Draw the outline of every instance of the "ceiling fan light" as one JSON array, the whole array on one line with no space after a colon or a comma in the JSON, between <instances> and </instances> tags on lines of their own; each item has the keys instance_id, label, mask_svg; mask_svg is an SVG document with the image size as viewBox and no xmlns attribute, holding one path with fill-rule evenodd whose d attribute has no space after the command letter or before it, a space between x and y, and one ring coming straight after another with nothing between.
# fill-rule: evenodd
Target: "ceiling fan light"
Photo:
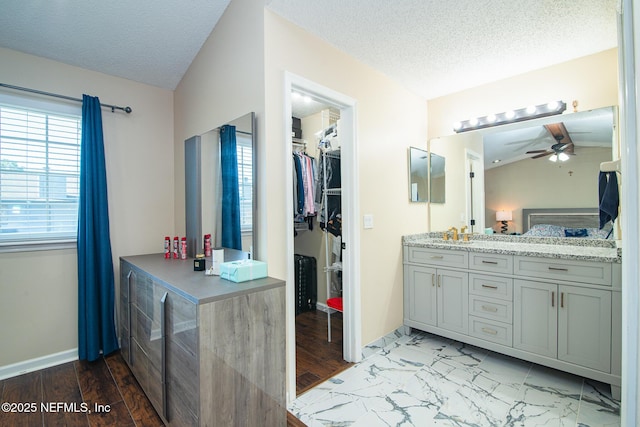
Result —
<instances>
[{"instance_id":1,"label":"ceiling fan light","mask_svg":"<svg viewBox=\"0 0 640 427\"><path fill-rule=\"evenodd\" d=\"M569 158L569 157L566 153L562 152L558 155L558 159L563 162L568 160Z\"/></svg>"},{"instance_id":2,"label":"ceiling fan light","mask_svg":"<svg viewBox=\"0 0 640 427\"><path fill-rule=\"evenodd\" d=\"M549 160L553 162L557 162L558 158L558 155L554 154L550 156Z\"/></svg>"}]
</instances>

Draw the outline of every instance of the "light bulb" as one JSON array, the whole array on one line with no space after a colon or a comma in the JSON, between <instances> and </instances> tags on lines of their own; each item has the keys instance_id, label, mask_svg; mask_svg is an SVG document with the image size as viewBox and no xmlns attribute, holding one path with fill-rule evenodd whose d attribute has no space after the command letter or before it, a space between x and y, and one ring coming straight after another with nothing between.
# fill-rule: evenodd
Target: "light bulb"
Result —
<instances>
[{"instance_id":1,"label":"light bulb","mask_svg":"<svg viewBox=\"0 0 640 427\"><path fill-rule=\"evenodd\" d=\"M534 106L529 106L528 108L527 106L526 112L529 114L534 114L536 111L536 107Z\"/></svg>"},{"instance_id":2,"label":"light bulb","mask_svg":"<svg viewBox=\"0 0 640 427\"><path fill-rule=\"evenodd\" d=\"M478 124L478 119L476 118L472 118L469 120L469 124L472 126L477 126Z\"/></svg>"},{"instance_id":3,"label":"light bulb","mask_svg":"<svg viewBox=\"0 0 640 427\"><path fill-rule=\"evenodd\" d=\"M460 129L462 126L461 122L455 122L453 125L453 129L456 130Z\"/></svg>"},{"instance_id":4,"label":"light bulb","mask_svg":"<svg viewBox=\"0 0 640 427\"><path fill-rule=\"evenodd\" d=\"M515 112L512 110L505 112L505 117L508 119L513 119L515 116Z\"/></svg>"},{"instance_id":5,"label":"light bulb","mask_svg":"<svg viewBox=\"0 0 640 427\"><path fill-rule=\"evenodd\" d=\"M555 111L559 107L559 103L556 101L552 101L547 104L547 108L551 111Z\"/></svg>"},{"instance_id":6,"label":"light bulb","mask_svg":"<svg viewBox=\"0 0 640 427\"><path fill-rule=\"evenodd\" d=\"M567 161L569 158L569 157L566 153L562 152L558 155L559 160L565 162L563 161Z\"/></svg>"},{"instance_id":7,"label":"light bulb","mask_svg":"<svg viewBox=\"0 0 640 427\"><path fill-rule=\"evenodd\" d=\"M555 154L553 154L549 159L550 161L555 162L558 160L558 156Z\"/></svg>"},{"instance_id":8,"label":"light bulb","mask_svg":"<svg viewBox=\"0 0 640 427\"><path fill-rule=\"evenodd\" d=\"M497 118L495 114L491 114L486 117L486 118L489 123L491 123L495 122Z\"/></svg>"}]
</instances>

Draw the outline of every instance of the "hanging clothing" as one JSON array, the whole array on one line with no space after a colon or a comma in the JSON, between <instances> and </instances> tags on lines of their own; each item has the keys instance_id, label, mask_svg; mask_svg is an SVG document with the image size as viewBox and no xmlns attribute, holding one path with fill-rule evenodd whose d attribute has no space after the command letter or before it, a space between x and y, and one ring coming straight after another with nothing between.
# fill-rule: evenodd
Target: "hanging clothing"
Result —
<instances>
[{"instance_id":1,"label":"hanging clothing","mask_svg":"<svg viewBox=\"0 0 640 427\"><path fill-rule=\"evenodd\" d=\"M609 221L614 222L618 216L619 204L619 199L618 184L616 172L599 172L599 221L600 229L602 229Z\"/></svg>"},{"instance_id":2,"label":"hanging clothing","mask_svg":"<svg viewBox=\"0 0 640 427\"><path fill-rule=\"evenodd\" d=\"M293 152L293 159L294 168L293 173L294 190L293 194L294 200L294 222L307 222L310 230L313 226L312 218L315 217L317 211L315 203L316 194L317 168L315 159L302 152Z\"/></svg>"}]
</instances>

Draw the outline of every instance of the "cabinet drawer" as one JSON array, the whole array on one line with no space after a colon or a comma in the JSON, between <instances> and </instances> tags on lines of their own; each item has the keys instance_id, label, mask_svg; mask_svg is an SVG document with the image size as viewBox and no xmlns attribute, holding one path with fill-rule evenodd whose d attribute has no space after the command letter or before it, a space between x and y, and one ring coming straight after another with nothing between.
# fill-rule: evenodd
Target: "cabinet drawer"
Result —
<instances>
[{"instance_id":1,"label":"cabinet drawer","mask_svg":"<svg viewBox=\"0 0 640 427\"><path fill-rule=\"evenodd\" d=\"M471 252L469 255L469 269L499 273L508 274L513 274L513 255L507 255L484 253L477 253Z\"/></svg>"},{"instance_id":2,"label":"cabinet drawer","mask_svg":"<svg viewBox=\"0 0 640 427\"><path fill-rule=\"evenodd\" d=\"M480 318L469 316L469 335L489 341L511 347L512 345L512 338L513 330L511 325Z\"/></svg>"},{"instance_id":3,"label":"cabinet drawer","mask_svg":"<svg viewBox=\"0 0 640 427\"><path fill-rule=\"evenodd\" d=\"M508 301L512 301L513 297L513 279L486 275L476 274L471 273L469 277L470 281L469 293L471 294L500 299Z\"/></svg>"},{"instance_id":4,"label":"cabinet drawer","mask_svg":"<svg viewBox=\"0 0 640 427\"><path fill-rule=\"evenodd\" d=\"M517 256L515 258L514 273L521 276L536 277L602 285L607 286L611 286L611 282L612 268L610 263L606 263L572 260L566 260Z\"/></svg>"},{"instance_id":5,"label":"cabinet drawer","mask_svg":"<svg viewBox=\"0 0 640 427\"><path fill-rule=\"evenodd\" d=\"M443 266L461 268L468 268L468 252L442 249L434 249L415 247L408 247L408 252L407 261L411 263L415 263L431 265Z\"/></svg>"},{"instance_id":6,"label":"cabinet drawer","mask_svg":"<svg viewBox=\"0 0 640 427\"><path fill-rule=\"evenodd\" d=\"M513 305L511 301L482 297L475 295L469 295L469 314L474 316L506 323L508 324L512 324L513 318Z\"/></svg>"}]
</instances>

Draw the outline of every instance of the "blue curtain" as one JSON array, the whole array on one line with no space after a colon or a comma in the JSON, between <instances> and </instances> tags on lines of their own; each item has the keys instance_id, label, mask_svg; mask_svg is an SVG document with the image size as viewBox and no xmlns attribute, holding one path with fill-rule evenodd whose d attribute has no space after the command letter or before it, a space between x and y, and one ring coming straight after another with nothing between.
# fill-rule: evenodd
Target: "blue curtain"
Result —
<instances>
[{"instance_id":1,"label":"blue curtain","mask_svg":"<svg viewBox=\"0 0 640 427\"><path fill-rule=\"evenodd\" d=\"M222 193L222 232L221 243L223 247L242 250L240 219L240 209L237 154L236 131L235 126L229 125L223 125L220 131L221 161Z\"/></svg>"},{"instance_id":2,"label":"blue curtain","mask_svg":"<svg viewBox=\"0 0 640 427\"><path fill-rule=\"evenodd\" d=\"M102 122L100 102L97 97L83 95L79 203L77 247L78 256L79 312L78 330L79 340L79 359L92 361L100 357L100 352L106 355L118 349L114 317L114 276L110 240L107 195L107 189Z\"/></svg>"}]
</instances>

